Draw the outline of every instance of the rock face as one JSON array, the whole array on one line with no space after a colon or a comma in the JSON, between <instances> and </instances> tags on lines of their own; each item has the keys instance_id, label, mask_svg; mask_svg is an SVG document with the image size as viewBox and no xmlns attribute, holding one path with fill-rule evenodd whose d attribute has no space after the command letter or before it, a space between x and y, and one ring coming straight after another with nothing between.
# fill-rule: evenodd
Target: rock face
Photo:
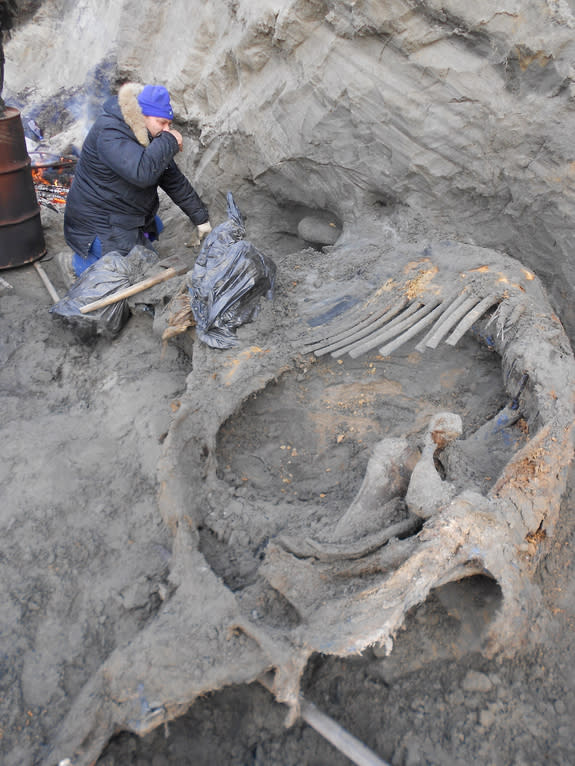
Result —
<instances>
[{"instance_id":1,"label":"rock face","mask_svg":"<svg viewBox=\"0 0 575 766\"><path fill-rule=\"evenodd\" d=\"M126 0L98 10L87 0L63 7L55 0L45 0L34 18L17 29L7 45L6 94L43 115L46 136L70 128L76 140L92 118L99 98L124 78L165 83L171 91L179 124L199 143L188 142L182 162L215 213L224 214L226 190L232 189L252 222L266 232L297 232L297 224L305 215L328 214L342 222L344 238L354 236L354 227L366 228L369 221L392 222L394 213L413 217L413 224L461 240L506 251L534 270L543 281L571 333L575 330L572 298L575 280L570 256L572 221L575 216L572 137L575 118L573 72L575 18L567 3L507 0L392 2L333 0L216 0L210 3L177 0L165 7Z\"/></svg>"}]
</instances>

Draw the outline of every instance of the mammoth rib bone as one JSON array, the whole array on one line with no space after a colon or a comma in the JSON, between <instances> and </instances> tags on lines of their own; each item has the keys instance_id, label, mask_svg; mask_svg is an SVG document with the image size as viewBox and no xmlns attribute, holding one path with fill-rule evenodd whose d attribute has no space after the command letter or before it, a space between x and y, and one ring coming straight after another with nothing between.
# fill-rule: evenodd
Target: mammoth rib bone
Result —
<instances>
[{"instance_id":1,"label":"mammoth rib bone","mask_svg":"<svg viewBox=\"0 0 575 766\"><path fill-rule=\"evenodd\" d=\"M421 345L434 349L453 326L475 306L480 300L480 296L466 297L456 308L452 307L432 329L427 338L421 341Z\"/></svg>"},{"instance_id":2,"label":"mammoth rib bone","mask_svg":"<svg viewBox=\"0 0 575 766\"><path fill-rule=\"evenodd\" d=\"M338 357L342 354L348 353L352 358L356 358L362 354L376 347L388 339L402 333L403 331L419 322L420 319L428 314L436 308L438 301L427 304L419 304L414 302L401 315L391 322L382 330L377 332L358 342L343 347L337 352L332 352L332 356Z\"/></svg>"},{"instance_id":3,"label":"mammoth rib bone","mask_svg":"<svg viewBox=\"0 0 575 766\"><path fill-rule=\"evenodd\" d=\"M315 355L319 357L341 348L361 339L374 332L384 325L388 324L407 306L407 301L400 301L392 306L374 319L370 318L353 326L348 331L344 330L332 339L328 345L320 345L309 350L315 351Z\"/></svg>"},{"instance_id":4,"label":"mammoth rib bone","mask_svg":"<svg viewBox=\"0 0 575 766\"><path fill-rule=\"evenodd\" d=\"M401 335L378 349L380 354L383 356L389 355L398 349L413 337L420 333L426 326L435 321L437 317L441 315L443 308L443 304L439 304L426 316L421 319L414 325L401 334Z\"/></svg>"},{"instance_id":5,"label":"mammoth rib bone","mask_svg":"<svg viewBox=\"0 0 575 766\"><path fill-rule=\"evenodd\" d=\"M340 346L362 338L366 335L390 321L407 306L407 298L395 303L391 306L380 312L375 312L362 319L350 325L348 320L343 327L343 328L327 339L324 337L318 342L312 344L308 344L307 350L315 352L318 357L330 352L336 349Z\"/></svg>"},{"instance_id":6,"label":"mammoth rib bone","mask_svg":"<svg viewBox=\"0 0 575 766\"><path fill-rule=\"evenodd\" d=\"M409 303L409 299L404 294L390 304L390 297L388 292L384 292L382 287L371 294L359 305L354 306L339 317L320 326L311 336L307 335L306 345L311 352L314 346L320 346L353 329L358 329L364 322L368 323L386 315L389 320Z\"/></svg>"},{"instance_id":7,"label":"mammoth rib bone","mask_svg":"<svg viewBox=\"0 0 575 766\"><path fill-rule=\"evenodd\" d=\"M493 306L501 301L501 296L498 294L492 294L485 297L463 318L445 341L448 345L455 346L461 338L472 326L480 318Z\"/></svg>"}]
</instances>

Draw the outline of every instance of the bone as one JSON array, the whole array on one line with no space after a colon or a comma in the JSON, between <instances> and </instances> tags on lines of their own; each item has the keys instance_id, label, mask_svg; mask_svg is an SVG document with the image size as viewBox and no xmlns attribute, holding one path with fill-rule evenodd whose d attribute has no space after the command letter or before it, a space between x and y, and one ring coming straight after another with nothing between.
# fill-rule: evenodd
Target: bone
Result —
<instances>
[{"instance_id":1,"label":"bone","mask_svg":"<svg viewBox=\"0 0 575 766\"><path fill-rule=\"evenodd\" d=\"M443 304L439 304L428 315L424 317L394 340L378 349L379 353L383 356L387 356L401 347L412 338L419 334L422 330L436 319L442 312L443 308Z\"/></svg>"},{"instance_id":2,"label":"bone","mask_svg":"<svg viewBox=\"0 0 575 766\"><path fill-rule=\"evenodd\" d=\"M385 574L397 569L414 553L419 543L416 535L400 539L392 537L385 545L377 548L371 552L366 551L364 555L356 559L352 557L340 560L334 558L331 562L331 571L334 578L347 578L371 576L381 573Z\"/></svg>"},{"instance_id":3,"label":"bone","mask_svg":"<svg viewBox=\"0 0 575 766\"><path fill-rule=\"evenodd\" d=\"M353 327L363 322L369 322L374 320L387 310L383 307L380 312L376 306L368 305L366 300L359 306L354 306L346 311L335 319L330 320L311 333L307 332L300 338L307 349L312 350L316 347L320 347L325 343L336 337L340 334L348 331L350 327Z\"/></svg>"},{"instance_id":4,"label":"bone","mask_svg":"<svg viewBox=\"0 0 575 766\"><path fill-rule=\"evenodd\" d=\"M385 439L377 443L368 462L363 481L357 494L347 510L337 523L331 537L332 540L355 539L371 532L375 532L388 525L395 516L386 516L386 511L395 514L395 508L388 504L392 499L405 493L408 485L410 471L414 463L413 451L405 439Z\"/></svg>"},{"instance_id":5,"label":"bone","mask_svg":"<svg viewBox=\"0 0 575 766\"><path fill-rule=\"evenodd\" d=\"M403 520L351 542L323 542L308 538L301 540L284 536L278 538L278 543L288 551L301 558L313 558L323 562L330 562L344 560L348 561L365 557L395 538L401 539L415 533L420 527L421 523L419 517L413 515Z\"/></svg>"},{"instance_id":6,"label":"bone","mask_svg":"<svg viewBox=\"0 0 575 766\"><path fill-rule=\"evenodd\" d=\"M312 333L305 342L308 347L320 344L331 338L335 338L339 334L346 331L351 327L359 325L361 322L373 320L389 310L394 310L395 314L409 302L405 295L398 298L389 306L391 296L388 291L384 291L380 287L359 305L353 306L342 315L321 326Z\"/></svg>"},{"instance_id":7,"label":"bone","mask_svg":"<svg viewBox=\"0 0 575 766\"><path fill-rule=\"evenodd\" d=\"M462 303L467 299L469 290L465 289L454 297L451 297L445 301L443 315L433 328L428 332L416 346L417 351L422 352L426 349L427 342L440 326L443 321L448 318L453 312L457 310Z\"/></svg>"},{"instance_id":8,"label":"bone","mask_svg":"<svg viewBox=\"0 0 575 766\"><path fill-rule=\"evenodd\" d=\"M394 305L394 309L393 313L386 317L385 329L394 328L401 322L418 310L420 304L416 302L406 302L402 301ZM332 356L342 355L346 353L358 343L361 343L363 338L370 337L369 331L362 334L362 338L355 342L344 341L337 346L337 350L332 351Z\"/></svg>"},{"instance_id":9,"label":"bone","mask_svg":"<svg viewBox=\"0 0 575 766\"><path fill-rule=\"evenodd\" d=\"M441 508L445 506L456 494L455 486L441 479L435 467L434 458L437 451L442 449L462 433L462 424L461 417L454 413L439 413L433 417L425 436L424 447L419 461L412 472L405 499L408 508L411 513L424 519L428 519Z\"/></svg>"},{"instance_id":10,"label":"bone","mask_svg":"<svg viewBox=\"0 0 575 766\"><path fill-rule=\"evenodd\" d=\"M377 443L369 460L361 486L352 503L333 529L328 539L323 541L307 537L303 539L284 535L279 537L278 542L285 549L299 557L312 557L321 561L331 561L346 558L359 558L382 546L394 537L404 537L415 532L420 519L412 516L406 516L404 503L402 498L408 486L409 476L415 462L416 456L405 439L388 438Z\"/></svg>"},{"instance_id":11,"label":"bone","mask_svg":"<svg viewBox=\"0 0 575 766\"><path fill-rule=\"evenodd\" d=\"M474 307L481 299L477 296L473 296L464 299L456 308L452 306L432 330L427 340L421 342L428 347L434 349L454 325Z\"/></svg>"},{"instance_id":12,"label":"bone","mask_svg":"<svg viewBox=\"0 0 575 766\"><path fill-rule=\"evenodd\" d=\"M408 303L405 299L394 304L380 314L376 314L363 319L356 324L313 346L309 350L314 351L316 356L321 356L331 352L354 341L362 339L367 335L393 319Z\"/></svg>"},{"instance_id":13,"label":"bone","mask_svg":"<svg viewBox=\"0 0 575 766\"><path fill-rule=\"evenodd\" d=\"M455 346L461 338L470 328L478 320L494 305L500 302L501 298L500 294L491 294L485 297L463 318L445 341L448 345Z\"/></svg>"},{"instance_id":14,"label":"bone","mask_svg":"<svg viewBox=\"0 0 575 766\"><path fill-rule=\"evenodd\" d=\"M436 302L427 305L414 302L400 315L391 322L382 330L376 332L362 340L344 347L337 352L333 352L331 356L338 357L347 353L353 358L355 358L371 350L389 338L399 334L407 328L416 323L419 319L427 314L435 308Z\"/></svg>"}]
</instances>

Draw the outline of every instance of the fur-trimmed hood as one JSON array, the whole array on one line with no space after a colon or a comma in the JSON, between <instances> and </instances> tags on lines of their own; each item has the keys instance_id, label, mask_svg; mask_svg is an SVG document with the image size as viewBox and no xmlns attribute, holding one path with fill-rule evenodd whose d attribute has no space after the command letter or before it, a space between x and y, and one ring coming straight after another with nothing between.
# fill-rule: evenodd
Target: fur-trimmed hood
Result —
<instances>
[{"instance_id":1,"label":"fur-trimmed hood","mask_svg":"<svg viewBox=\"0 0 575 766\"><path fill-rule=\"evenodd\" d=\"M118 104L123 118L126 123L134 133L139 143L143 146L149 145L149 135L146 127L144 118L137 98L143 89L143 84L128 82L121 86L118 93Z\"/></svg>"}]
</instances>

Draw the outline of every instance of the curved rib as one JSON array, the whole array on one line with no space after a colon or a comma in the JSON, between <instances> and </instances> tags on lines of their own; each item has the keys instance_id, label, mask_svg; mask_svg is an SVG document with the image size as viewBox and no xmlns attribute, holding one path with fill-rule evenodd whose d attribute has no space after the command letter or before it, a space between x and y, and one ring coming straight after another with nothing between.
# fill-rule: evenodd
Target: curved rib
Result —
<instances>
[{"instance_id":1,"label":"curved rib","mask_svg":"<svg viewBox=\"0 0 575 766\"><path fill-rule=\"evenodd\" d=\"M393 319L397 314L403 310L407 303L407 298L394 304L375 316L371 315L356 323L343 329L335 335L325 339L319 343L314 344L309 350L314 352L318 357L337 349L339 346L347 344L354 340L364 337L370 332L379 328Z\"/></svg>"},{"instance_id":2,"label":"curved rib","mask_svg":"<svg viewBox=\"0 0 575 766\"><path fill-rule=\"evenodd\" d=\"M409 316L405 318L407 311L398 318L399 321L390 323L384 330L369 337L363 342L357 343L341 349L340 353L348 353L352 358L356 358L362 354L372 349L381 343L399 334L416 323L423 317L427 315L437 307L437 301L426 305L416 304L412 304L411 308L415 308L415 311L411 311Z\"/></svg>"},{"instance_id":3,"label":"curved rib","mask_svg":"<svg viewBox=\"0 0 575 766\"><path fill-rule=\"evenodd\" d=\"M479 295L465 299L456 309L450 311L448 316L444 317L433 330L424 346L434 349L454 325L480 301Z\"/></svg>"},{"instance_id":4,"label":"curved rib","mask_svg":"<svg viewBox=\"0 0 575 766\"><path fill-rule=\"evenodd\" d=\"M501 296L498 294L491 294L482 299L461 321L445 341L448 345L455 346L468 329L490 308L501 300Z\"/></svg>"},{"instance_id":5,"label":"curved rib","mask_svg":"<svg viewBox=\"0 0 575 766\"><path fill-rule=\"evenodd\" d=\"M413 326L407 330L398 337L389 343L379 348L379 353L383 356L388 355L402 346L406 342L419 333L427 326L434 321L441 313L443 309L443 304L439 304L431 312L431 313L421 319Z\"/></svg>"},{"instance_id":6,"label":"curved rib","mask_svg":"<svg viewBox=\"0 0 575 766\"><path fill-rule=\"evenodd\" d=\"M446 307L444 311L442 319L437 322L436 326L429 331L416 346L417 351L422 352L425 350L426 344L432 335L437 329L442 321L450 316L452 312L456 310L467 297L467 289L465 289L449 302L449 299L445 301Z\"/></svg>"}]
</instances>

